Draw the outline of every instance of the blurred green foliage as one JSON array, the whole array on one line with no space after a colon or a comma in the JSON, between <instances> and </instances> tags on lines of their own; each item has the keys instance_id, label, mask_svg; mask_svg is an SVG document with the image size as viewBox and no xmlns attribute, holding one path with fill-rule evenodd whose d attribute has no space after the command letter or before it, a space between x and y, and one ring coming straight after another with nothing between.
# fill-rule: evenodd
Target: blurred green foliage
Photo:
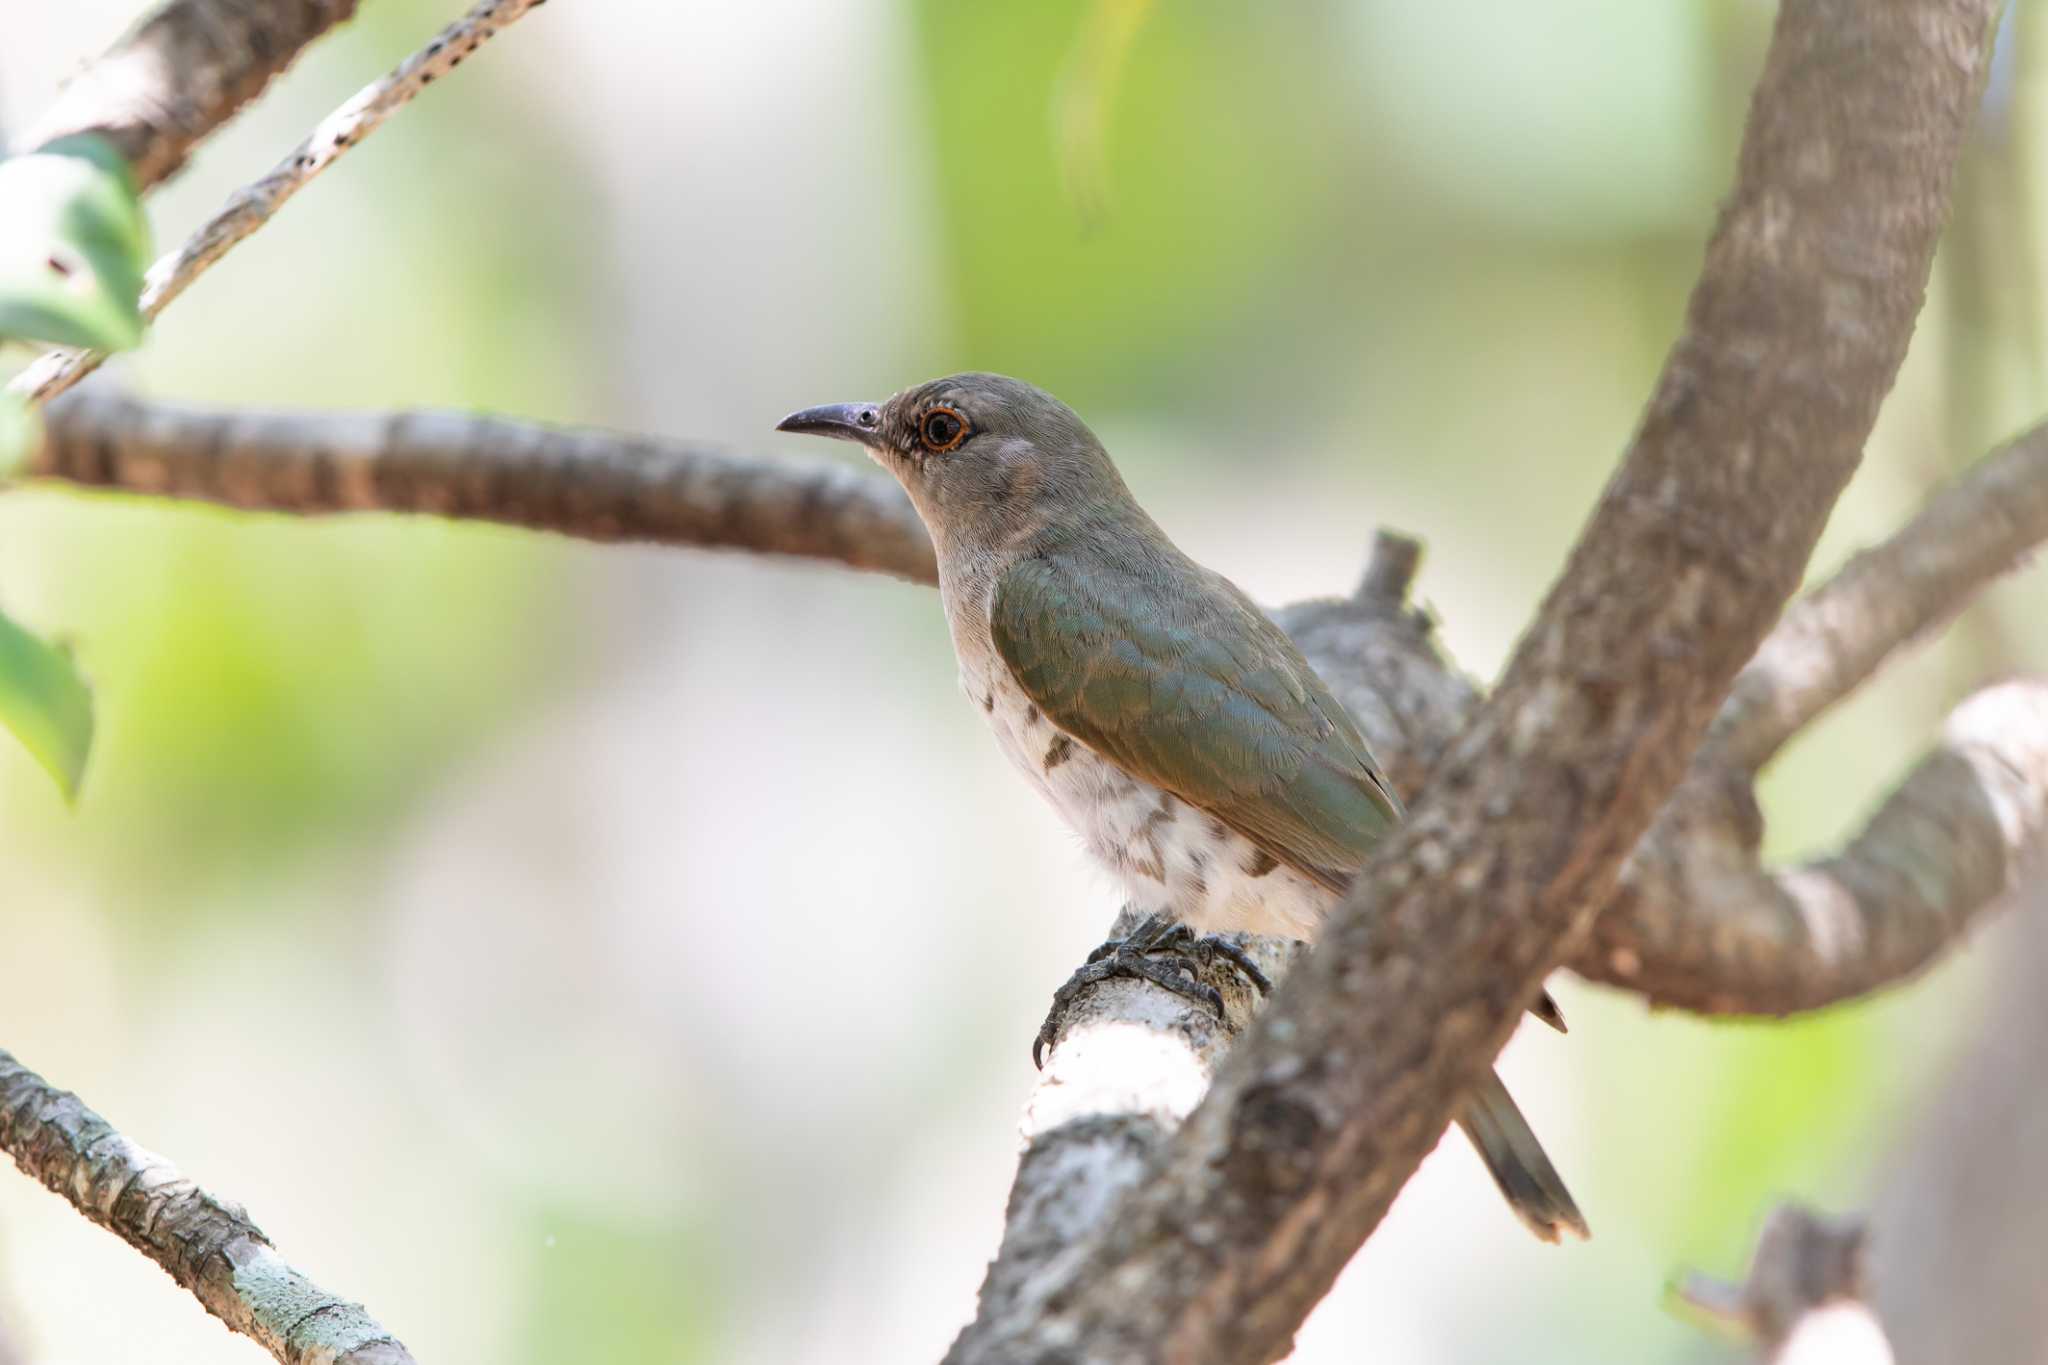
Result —
<instances>
[{"instance_id":1,"label":"blurred green foliage","mask_svg":"<svg viewBox=\"0 0 2048 1365\"><path fill-rule=\"evenodd\" d=\"M91 746L94 725L92 695L66 648L44 642L0 612L0 723L12 732L58 784L67 801L76 799Z\"/></svg>"},{"instance_id":2,"label":"blurred green foliage","mask_svg":"<svg viewBox=\"0 0 2048 1365\"><path fill-rule=\"evenodd\" d=\"M105 350L125 350L140 344L145 323L138 304L150 255L150 235L127 165L103 138L81 135L61 139L34 152L0 160L0 344L10 337Z\"/></svg>"}]
</instances>

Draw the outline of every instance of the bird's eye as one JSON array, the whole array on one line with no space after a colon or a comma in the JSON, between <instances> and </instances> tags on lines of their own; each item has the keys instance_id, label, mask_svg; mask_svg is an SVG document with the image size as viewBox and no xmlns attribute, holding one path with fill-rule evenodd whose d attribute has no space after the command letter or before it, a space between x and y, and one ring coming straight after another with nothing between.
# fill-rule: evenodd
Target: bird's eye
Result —
<instances>
[{"instance_id":1,"label":"bird's eye","mask_svg":"<svg viewBox=\"0 0 2048 1365\"><path fill-rule=\"evenodd\" d=\"M918 429L921 442L931 453L947 453L957 448L966 438L969 428L963 416L951 408L940 406L930 410L921 418Z\"/></svg>"}]
</instances>

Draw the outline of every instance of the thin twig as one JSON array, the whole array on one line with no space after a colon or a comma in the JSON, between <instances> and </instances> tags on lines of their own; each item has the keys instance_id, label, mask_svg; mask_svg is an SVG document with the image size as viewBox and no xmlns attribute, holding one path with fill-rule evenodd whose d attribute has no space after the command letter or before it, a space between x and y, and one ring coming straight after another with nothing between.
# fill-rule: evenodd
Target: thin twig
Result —
<instances>
[{"instance_id":1,"label":"thin twig","mask_svg":"<svg viewBox=\"0 0 2048 1365\"><path fill-rule=\"evenodd\" d=\"M1893 1357L1882 1326L1867 1304L1865 1227L1861 1218L1834 1218L1794 1203L1775 1208L1764 1222L1745 1282L1737 1286L1694 1273L1676 1285L1677 1298L1723 1331L1751 1341L1771 1365L1890 1365Z\"/></svg>"},{"instance_id":2,"label":"thin twig","mask_svg":"<svg viewBox=\"0 0 2048 1365\"><path fill-rule=\"evenodd\" d=\"M239 1206L209 1194L163 1158L133 1143L73 1094L54 1087L0 1049L0 1145L25 1172L154 1261L230 1328L256 1341L285 1365L316 1361L339 1365L412 1365L408 1350L356 1304L332 1295L287 1263Z\"/></svg>"},{"instance_id":3,"label":"thin twig","mask_svg":"<svg viewBox=\"0 0 2048 1365\"><path fill-rule=\"evenodd\" d=\"M262 178L236 192L220 212L197 231L179 249L156 262L146 276L141 305L145 318L153 319L226 252L264 225L291 196L438 78L451 71L484 42L545 0L483 0L387 76L362 90L323 122L288 156ZM105 352L57 350L38 358L10 383L9 389L42 404L72 386L104 362Z\"/></svg>"}]
</instances>

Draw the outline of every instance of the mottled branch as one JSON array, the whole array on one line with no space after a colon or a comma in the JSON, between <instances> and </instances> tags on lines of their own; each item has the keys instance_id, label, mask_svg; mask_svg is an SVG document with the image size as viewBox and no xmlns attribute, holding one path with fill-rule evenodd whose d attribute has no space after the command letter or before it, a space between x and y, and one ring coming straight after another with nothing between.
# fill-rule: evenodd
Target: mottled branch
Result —
<instances>
[{"instance_id":1,"label":"mottled branch","mask_svg":"<svg viewBox=\"0 0 2048 1365\"><path fill-rule=\"evenodd\" d=\"M1146 982L1116 977L1083 992L1060 1018L1058 1036L1023 1114L1024 1148L1008 1204L1004 1239L981 1290L984 1305L1034 1302L1036 1281L1068 1250L1097 1229L1123 1192L1140 1180L1165 1141L1206 1093L1216 1065L1261 1002L1234 967L1219 958L1197 973L1225 1001L1227 1019ZM1295 957L1298 945L1280 939L1244 937L1240 940L1270 980L1279 981ZM1120 936L1133 930L1141 917L1127 908L1110 932Z\"/></svg>"},{"instance_id":2,"label":"mottled branch","mask_svg":"<svg viewBox=\"0 0 2048 1365\"><path fill-rule=\"evenodd\" d=\"M459 413L313 414L208 411L79 392L50 406L43 446L28 465L30 474L90 486L208 501L246 509L321 515L354 512L420 513L503 523L586 538L730 548L827 560L929 583L937 576L930 542L894 481L843 464L753 461L678 442Z\"/></svg>"},{"instance_id":3,"label":"mottled branch","mask_svg":"<svg viewBox=\"0 0 2048 1365\"><path fill-rule=\"evenodd\" d=\"M143 191L173 176L186 162L195 145L262 93L313 41L354 14L357 0L172 0L153 11L118 42L69 81L51 109L31 128L22 145L34 148L68 135L90 133L107 138L127 160Z\"/></svg>"},{"instance_id":4,"label":"mottled branch","mask_svg":"<svg viewBox=\"0 0 2048 1365\"><path fill-rule=\"evenodd\" d=\"M1787 1014L1854 998L1907 980L1958 943L1978 916L2000 904L2048 838L2048 678L2027 678L1984 689L1955 710L1939 745L1918 763L1843 850L1773 872L1762 867L1757 851L1764 825L1746 776L1696 768L1637 849L1614 897L1569 965L1588 978L1638 991L1657 1004L1720 1014Z\"/></svg>"},{"instance_id":5,"label":"mottled branch","mask_svg":"<svg viewBox=\"0 0 2048 1365\"><path fill-rule=\"evenodd\" d=\"M1955 713L1942 746L1929 755L1842 852L1773 874L1758 857L1764 823L1753 792L1756 767L1778 751L1787 735L1861 684L1888 657L1950 618L1994 577L2012 569L2048 536L2048 424L2035 428L1951 481L1896 535L1851 559L1833 578L1795 603L1740 675L1685 780L1631 856L1616 891L1570 965L1587 978L1639 991L1657 1003L1720 1013L1780 1014L1832 1004L1895 983L1932 961L2003 894L2040 838L2048 778L2040 680L1988 690Z\"/></svg>"},{"instance_id":6,"label":"mottled branch","mask_svg":"<svg viewBox=\"0 0 2048 1365\"><path fill-rule=\"evenodd\" d=\"M1715 234L1679 340L1623 464L1498 687L1437 767L1410 821L1389 841L1267 1010L1225 1059L1206 1098L1168 1142L1151 1175L1033 1285L1034 1295L977 1318L953 1347L955 1361L1041 1361L1084 1353L1092 1361L1271 1361L1378 1220L1615 884L1624 858L1676 785L1724 696L1790 596L1829 512L1855 467L1919 310L1955 164L1982 82L1996 7L1990 0L1785 0L1753 105L1735 188Z\"/></svg>"},{"instance_id":7,"label":"mottled branch","mask_svg":"<svg viewBox=\"0 0 2048 1365\"><path fill-rule=\"evenodd\" d=\"M1771 1365L1890 1365L1893 1357L1881 1324L1866 1303L1866 1232L1861 1218L1832 1218L1794 1203L1772 1210L1760 1235L1745 1282L1736 1286L1695 1274L1685 1277L1676 1291L1684 1302L1724 1330L1752 1342Z\"/></svg>"},{"instance_id":8,"label":"mottled branch","mask_svg":"<svg viewBox=\"0 0 2048 1365\"><path fill-rule=\"evenodd\" d=\"M385 77L362 90L320 124L299 146L262 178L236 191L225 206L174 252L156 261L146 276L140 305L144 316L151 320L233 247L264 225L294 194L438 78L449 73L484 42L545 0L481 0L473 9ZM43 403L74 385L106 359L103 352L59 350L49 352L24 369L7 387Z\"/></svg>"},{"instance_id":9,"label":"mottled branch","mask_svg":"<svg viewBox=\"0 0 2048 1365\"><path fill-rule=\"evenodd\" d=\"M0 1145L24 1172L154 1261L233 1330L255 1340L285 1365L412 1365L408 1350L357 1305L326 1291L288 1264L240 1207L209 1194L163 1158L134 1144L73 1094L58 1090L0 1049Z\"/></svg>"},{"instance_id":10,"label":"mottled branch","mask_svg":"<svg viewBox=\"0 0 2048 1365\"><path fill-rule=\"evenodd\" d=\"M2011 570L2048 536L2048 423L2011 441L1939 492L1902 532L1854 558L1824 586L1797 601L1741 675L1711 732L1710 743L1716 763L1754 773L1788 740L1868 678L1890 654L1951 619L1993 578Z\"/></svg>"}]
</instances>

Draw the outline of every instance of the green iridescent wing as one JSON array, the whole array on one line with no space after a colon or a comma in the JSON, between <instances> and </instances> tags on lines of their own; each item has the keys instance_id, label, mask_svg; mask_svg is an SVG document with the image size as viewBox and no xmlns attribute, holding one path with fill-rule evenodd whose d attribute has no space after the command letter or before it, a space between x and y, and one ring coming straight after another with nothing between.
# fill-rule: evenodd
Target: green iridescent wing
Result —
<instances>
[{"instance_id":1,"label":"green iridescent wing","mask_svg":"<svg viewBox=\"0 0 2048 1365\"><path fill-rule=\"evenodd\" d=\"M1057 554L1022 560L1000 578L991 604L991 639L1023 690L1054 725L1130 772L1213 815L1278 860L1336 890L1349 883L1378 839L1400 820L1400 809L1354 723L1286 636L1229 582L1183 560L1151 574L1138 564L1085 567Z\"/></svg>"}]
</instances>

